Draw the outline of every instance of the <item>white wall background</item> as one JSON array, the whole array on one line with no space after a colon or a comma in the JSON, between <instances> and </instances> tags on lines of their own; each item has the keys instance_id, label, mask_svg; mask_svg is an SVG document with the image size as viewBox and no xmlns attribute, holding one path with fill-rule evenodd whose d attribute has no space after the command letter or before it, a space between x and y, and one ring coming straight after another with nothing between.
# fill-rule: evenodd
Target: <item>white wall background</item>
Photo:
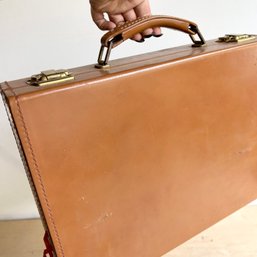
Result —
<instances>
[{"instance_id":1,"label":"white wall background","mask_svg":"<svg viewBox=\"0 0 257 257\"><path fill-rule=\"evenodd\" d=\"M97 29L91 20L88 0L46 0L42 1L36 0L0 0L0 81L17 79L22 77L26 77L44 70L51 69L70 68L95 63L100 46L99 39L103 33ZM199 0L192 1L184 0L151 0L153 14L167 14L188 19L197 22L206 39L211 39L229 33L257 33L257 0L217 0L213 1ZM15 143L7 119L3 105L0 100L0 219L37 217L38 215ZM128 42L113 51L112 58L122 57L160 49L181 44L189 43L188 37L178 32L164 30L165 35L158 39L151 39L142 44Z\"/></svg>"}]
</instances>

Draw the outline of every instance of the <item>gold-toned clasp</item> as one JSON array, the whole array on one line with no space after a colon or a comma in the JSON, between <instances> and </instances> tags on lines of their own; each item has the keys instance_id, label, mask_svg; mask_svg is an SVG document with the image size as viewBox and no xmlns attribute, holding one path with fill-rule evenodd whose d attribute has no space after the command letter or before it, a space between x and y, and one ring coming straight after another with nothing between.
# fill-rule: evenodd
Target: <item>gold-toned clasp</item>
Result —
<instances>
[{"instance_id":1,"label":"gold-toned clasp","mask_svg":"<svg viewBox=\"0 0 257 257\"><path fill-rule=\"evenodd\" d=\"M74 76L69 72L66 70L46 70L48 71L44 71L39 74L33 75L26 83L32 86L43 86L50 85L62 82L71 81L69 80L74 80Z\"/></svg>"},{"instance_id":2,"label":"gold-toned clasp","mask_svg":"<svg viewBox=\"0 0 257 257\"><path fill-rule=\"evenodd\" d=\"M256 35L242 34L227 34L223 37L219 37L217 42L223 42L227 43L234 42L241 42L255 39L256 37Z\"/></svg>"}]
</instances>

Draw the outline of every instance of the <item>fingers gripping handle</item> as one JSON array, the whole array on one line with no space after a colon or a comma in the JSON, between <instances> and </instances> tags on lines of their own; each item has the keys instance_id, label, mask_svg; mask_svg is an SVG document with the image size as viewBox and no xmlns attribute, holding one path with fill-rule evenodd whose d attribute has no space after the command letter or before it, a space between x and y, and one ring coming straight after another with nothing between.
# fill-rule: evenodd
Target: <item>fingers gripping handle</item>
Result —
<instances>
[{"instance_id":1,"label":"fingers gripping handle","mask_svg":"<svg viewBox=\"0 0 257 257\"><path fill-rule=\"evenodd\" d=\"M105 47L108 47L108 43L113 40L113 48L118 45L124 41L145 30L148 28L159 27L164 27L173 29L178 30L191 35L196 34L192 27L198 27L195 23L185 20L169 16L154 15L156 16L146 16L137 19L133 21L127 22L122 25L117 27L113 30L107 33L102 37L101 42Z\"/></svg>"},{"instance_id":2,"label":"fingers gripping handle","mask_svg":"<svg viewBox=\"0 0 257 257\"><path fill-rule=\"evenodd\" d=\"M198 47L204 45L205 41L199 30L197 25L195 23L182 19L169 16L155 15L150 16L146 16L141 18L135 19L137 20L127 22L122 25L117 27L111 31L107 32L101 39L101 47L98 59L98 64L95 66L98 68L109 68L109 59L112 48L114 48L126 40L133 37L136 34L142 32L148 28L159 27L164 27L180 31L188 34L193 42L193 47ZM195 40L194 35L198 35L200 40ZM105 56L103 57L105 50L106 50Z\"/></svg>"}]
</instances>

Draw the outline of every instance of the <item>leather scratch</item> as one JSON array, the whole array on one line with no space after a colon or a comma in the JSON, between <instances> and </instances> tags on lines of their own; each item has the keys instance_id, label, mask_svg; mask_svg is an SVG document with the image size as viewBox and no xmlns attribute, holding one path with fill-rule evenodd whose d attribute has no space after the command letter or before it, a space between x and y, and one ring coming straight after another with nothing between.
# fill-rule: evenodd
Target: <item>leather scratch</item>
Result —
<instances>
[{"instance_id":1,"label":"leather scratch","mask_svg":"<svg viewBox=\"0 0 257 257\"><path fill-rule=\"evenodd\" d=\"M104 213L95 220L97 221L94 221L94 222L83 227L83 229L87 229L86 230L96 226L104 222L112 216L112 212L106 212Z\"/></svg>"}]
</instances>

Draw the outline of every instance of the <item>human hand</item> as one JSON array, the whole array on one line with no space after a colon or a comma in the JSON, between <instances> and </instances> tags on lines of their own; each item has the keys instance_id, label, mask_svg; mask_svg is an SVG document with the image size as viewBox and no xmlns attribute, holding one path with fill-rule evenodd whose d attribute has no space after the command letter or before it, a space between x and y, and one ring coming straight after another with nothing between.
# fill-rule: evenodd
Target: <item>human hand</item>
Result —
<instances>
[{"instance_id":1,"label":"human hand","mask_svg":"<svg viewBox=\"0 0 257 257\"><path fill-rule=\"evenodd\" d=\"M147 15L151 15L150 5L148 0L90 0L91 8L91 12L92 18L95 23L99 29L104 30L110 30L114 28L118 25L123 23L127 21L131 21L137 19L138 17L142 17ZM158 37L162 35L160 28L150 28L144 31L140 34L135 35L132 39L138 42L143 42L145 37L146 38L153 36ZM104 17L105 12L108 16L109 20Z\"/></svg>"}]
</instances>

